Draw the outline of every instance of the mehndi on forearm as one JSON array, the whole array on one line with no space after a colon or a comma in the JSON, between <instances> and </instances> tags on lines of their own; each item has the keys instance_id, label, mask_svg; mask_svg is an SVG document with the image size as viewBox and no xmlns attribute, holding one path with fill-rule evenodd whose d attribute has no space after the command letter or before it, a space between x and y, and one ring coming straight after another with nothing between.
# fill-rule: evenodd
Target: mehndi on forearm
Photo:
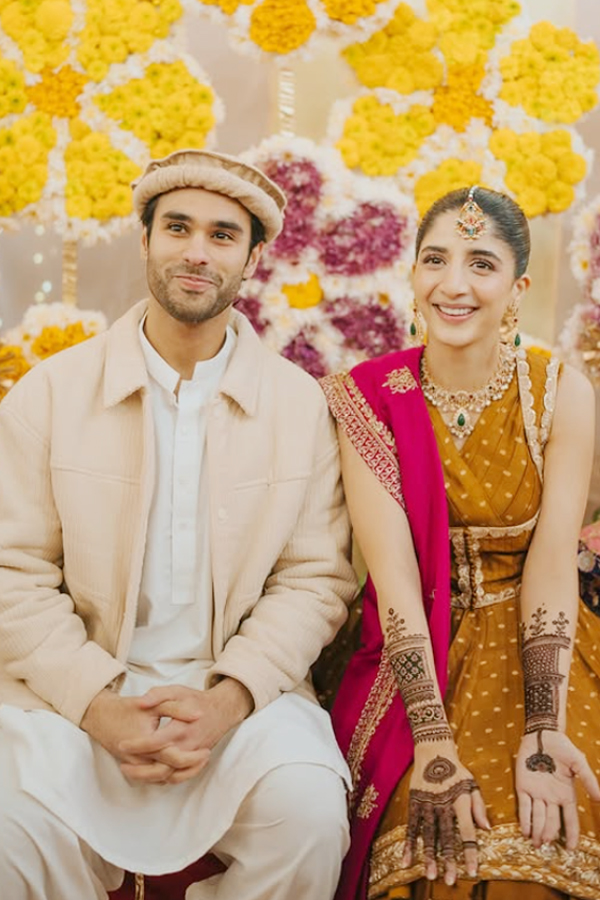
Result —
<instances>
[{"instance_id":1,"label":"mehndi on forearm","mask_svg":"<svg viewBox=\"0 0 600 900\"><path fill-rule=\"evenodd\" d=\"M408 634L405 622L393 609L389 609L386 625L386 650L406 711L415 744L428 741L452 740L452 734L447 721L446 715L429 662L427 652L427 638L421 634Z\"/></svg>"},{"instance_id":2,"label":"mehndi on forearm","mask_svg":"<svg viewBox=\"0 0 600 900\"><path fill-rule=\"evenodd\" d=\"M541 606L534 611L528 624L521 623L521 648L524 682L525 716L525 734L537 733L538 751L526 760L526 767L532 771L552 772L556 769L554 761L544 750L542 738L543 730L557 731L559 727L559 719L561 703L561 688L566 677L560 670L560 650L570 651L571 638L567 632L569 621L562 610L552 621L550 627L547 622L548 613L545 607Z\"/></svg>"}]
</instances>

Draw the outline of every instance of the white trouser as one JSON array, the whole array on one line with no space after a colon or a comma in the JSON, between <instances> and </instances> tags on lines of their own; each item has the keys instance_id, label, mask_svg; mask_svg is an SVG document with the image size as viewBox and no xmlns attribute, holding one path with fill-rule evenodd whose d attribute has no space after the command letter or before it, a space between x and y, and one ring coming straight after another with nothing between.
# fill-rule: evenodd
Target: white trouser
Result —
<instances>
[{"instance_id":1,"label":"white trouser","mask_svg":"<svg viewBox=\"0 0 600 900\"><path fill-rule=\"evenodd\" d=\"M212 849L228 864L227 872L188 888L185 900L309 900L331 900L336 888L341 862L349 844L344 786L340 777L328 768L310 764L288 764L272 770L259 781L243 801L233 824ZM9 748L0 746L0 897L7 900L106 900L106 892L117 888L123 879L122 871L104 861L56 816L29 795L16 788L16 771ZM144 825L141 821L139 838L143 841Z\"/></svg>"}]
</instances>

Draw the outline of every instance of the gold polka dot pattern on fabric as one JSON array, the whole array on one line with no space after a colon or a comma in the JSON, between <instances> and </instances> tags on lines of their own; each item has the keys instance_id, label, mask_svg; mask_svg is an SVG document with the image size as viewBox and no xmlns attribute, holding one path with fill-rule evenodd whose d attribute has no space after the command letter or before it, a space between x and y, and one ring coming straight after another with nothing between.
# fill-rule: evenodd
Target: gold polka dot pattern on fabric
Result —
<instances>
[{"instance_id":1,"label":"gold polka dot pattern on fabric","mask_svg":"<svg viewBox=\"0 0 600 900\"><path fill-rule=\"evenodd\" d=\"M452 532L452 638L448 666L449 676L445 704L461 760L481 787L493 832L477 834L485 853L481 855L479 877L485 880L505 879L512 883L499 887L497 896L512 896L513 882L562 883L564 893L592 900L600 899L600 804L592 804L580 785L576 788L585 853L580 857L567 851L563 844L536 849L520 833L514 777L516 759L524 729L524 693L519 637L519 593L523 564L533 533L541 501L541 477L535 459L535 434L525 431L523 413L529 391L539 428L545 407L547 360L528 353L530 387L519 388L516 378L500 402L491 403L460 450L448 438L448 431L435 410L430 410L444 471ZM600 726L595 727L600 669L596 656L600 638L600 618L582 606L577 643L574 648L568 697L567 728L593 765L600 773ZM398 831L404 833L408 806L409 776L401 782L380 823L372 860L372 871L388 873L388 887L370 895L370 900L391 900L394 888L423 876L423 870L386 869L382 840ZM463 880L451 895L459 900L471 897L473 883ZM442 885L439 892L445 900L451 892ZM437 898L435 890L422 896Z\"/></svg>"}]
</instances>

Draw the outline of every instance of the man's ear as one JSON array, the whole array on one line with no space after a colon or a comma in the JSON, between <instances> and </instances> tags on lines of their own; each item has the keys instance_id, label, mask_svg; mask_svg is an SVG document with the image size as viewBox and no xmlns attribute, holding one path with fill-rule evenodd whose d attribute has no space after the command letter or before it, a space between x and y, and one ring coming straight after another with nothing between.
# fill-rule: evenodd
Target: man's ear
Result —
<instances>
[{"instance_id":1,"label":"man's ear","mask_svg":"<svg viewBox=\"0 0 600 900\"><path fill-rule=\"evenodd\" d=\"M265 242L261 242L254 246L250 253L243 272L243 280L251 278L255 271L265 246Z\"/></svg>"},{"instance_id":2,"label":"man's ear","mask_svg":"<svg viewBox=\"0 0 600 900\"><path fill-rule=\"evenodd\" d=\"M141 257L143 260L147 259L148 251L148 236L145 227L142 232L141 239Z\"/></svg>"}]
</instances>

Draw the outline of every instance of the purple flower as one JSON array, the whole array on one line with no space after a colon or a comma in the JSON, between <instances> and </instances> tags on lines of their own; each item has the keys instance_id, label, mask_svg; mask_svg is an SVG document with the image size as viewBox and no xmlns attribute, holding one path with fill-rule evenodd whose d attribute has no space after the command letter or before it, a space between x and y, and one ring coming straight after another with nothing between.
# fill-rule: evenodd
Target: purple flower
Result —
<instances>
[{"instance_id":1,"label":"purple flower","mask_svg":"<svg viewBox=\"0 0 600 900\"><path fill-rule=\"evenodd\" d=\"M235 308L237 309L247 317L258 334L262 335L268 327L268 323L262 318L262 304L256 297L239 297L235 302Z\"/></svg>"},{"instance_id":2,"label":"purple flower","mask_svg":"<svg viewBox=\"0 0 600 900\"><path fill-rule=\"evenodd\" d=\"M324 307L324 311L332 325L344 336L344 347L364 352L368 357L379 356L402 348L405 342L405 332L403 323L389 302L383 304L378 298L372 298L367 301L359 301L350 297L342 297L335 301L327 301Z\"/></svg>"},{"instance_id":3,"label":"purple flower","mask_svg":"<svg viewBox=\"0 0 600 900\"><path fill-rule=\"evenodd\" d=\"M284 357L297 364L314 377L319 378L327 374L327 369L324 361L321 355L312 344L307 336L304 332L300 332L294 338L281 352Z\"/></svg>"},{"instance_id":4,"label":"purple flower","mask_svg":"<svg viewBox=\"0 0 600 900\"><path fill-rule=\"evenodd\" d=\"M369 274L382 267L391 266L401 254L403 233L407 222L400 217L391 205L384 203L362 203L351 216L328 226L322 231L318 238L321 261L330 273L349 276Z\"/></svg>"},{"instance_id":5,"label":"purple flower","mask_svg":"<svg viewBox=\"0 0 600 900\"><path fill-rule=\"evenodd\" d=\"M270 252L273 256L293 261L298 258L303 249L315 241L314 213L321 199L322 187L322 177L315 165L310 161L303 159L287 161L272 159L262 166L265 173L279 185L288 197L283 230L271 247Z\"/></svg>"}]
</instances>

